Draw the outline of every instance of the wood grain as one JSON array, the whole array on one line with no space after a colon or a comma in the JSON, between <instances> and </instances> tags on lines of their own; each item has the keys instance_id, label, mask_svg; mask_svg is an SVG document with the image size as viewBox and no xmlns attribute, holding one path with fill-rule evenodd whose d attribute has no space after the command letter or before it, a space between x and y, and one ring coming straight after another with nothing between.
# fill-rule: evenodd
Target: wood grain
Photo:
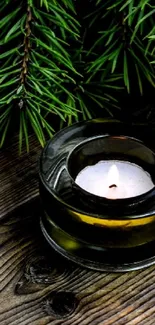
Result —
<instances>
[{"instance_id":1,"label":"wood grain","mask_svg":"<svg viewBox=\"0 0 155 325\"><path fill-rule=\"evenodd\" d=\"M41 324L86 325L121 325L154 324L155 320L155 266L143 270L120 274L95 272L80 268L71 263L67 262L53 251L45 241L40 231L39 222L39 218L41 211L39 200L36 198L31 202L11 213L4 219L0 223L0 292L0 324L23 325L30 324L37 325Z\"/></svg>"},{"instance_id":2,"label":"wood grain","mask_svg":"<svg viewBox=\"0 0 155 325\"><path fill-rule=\"evenodd\" d=\"M103 273L91 271L77 266L65 260L54 252L46 242L41 233L39 223L40 216L42 212L38 195L37 173L36 162L39 152L33 139L32 142L35 147L32 156L17 157L17 150L14 144L2 154L3 158L0 162L1 166L1 182L4 187L0 189L1 211L0 230L0 324L3 325L60 325L155 325L155 265L144 270L129 272L131 273Z\"/></svg>"},{"instance_id":3,"label":"wood grain","mask_svg":"<svg viewBox=\"0 0 155 325\"><path fill-rule=\"evenodd\" d=\"M29 155L23 148L23 154L19 157L18 146L18 137L14 137L10 143L8 147L0 152L0 184L1 182L0 191L0 218L3 218L8 212L13 210L16 207L21 205L25 202L27 202L34 197L38 195L38 161L41 150L40 146L37 141L35 137L30 136L29 141L31 150Z\"/></svg>"}]
</instances>

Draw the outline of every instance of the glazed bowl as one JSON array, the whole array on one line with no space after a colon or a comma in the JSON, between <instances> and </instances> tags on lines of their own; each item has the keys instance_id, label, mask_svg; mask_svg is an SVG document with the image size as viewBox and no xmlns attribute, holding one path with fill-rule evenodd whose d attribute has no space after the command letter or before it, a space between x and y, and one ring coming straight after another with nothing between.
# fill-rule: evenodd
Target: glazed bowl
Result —
<instances>
[{"instance_id":1,"label":"glazed bowl","mask_svg":"<svg viewBox=\"0 0 155 325\"><path fill-rule=\"evenodd\" d=\"M153 184L155 181L155 155L154 134L155 130L145 125L130 125L114 120L95 119L84 122L77 123L58 132L47 144L43 150L40 160L40 195L42 202L44 212L41 219L41 228L46 238L52 247L67 258L75 262L93 269L102 270L124 271L143 267L154 263L153 251L155 246L155 187L145 193L132 198L111 200L106 198L97 196L86 191L75 183L75 179L77 175L85 166L94 164L101 159L122 159L139 165L150 174Z\"/></svg>"}]
</instances>

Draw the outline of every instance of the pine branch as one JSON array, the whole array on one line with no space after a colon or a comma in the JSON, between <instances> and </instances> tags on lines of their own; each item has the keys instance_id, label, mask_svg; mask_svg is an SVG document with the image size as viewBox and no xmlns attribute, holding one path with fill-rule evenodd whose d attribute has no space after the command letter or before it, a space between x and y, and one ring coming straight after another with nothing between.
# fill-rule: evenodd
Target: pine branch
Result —
<instances>
[{"instance_id":1,"label":"pine branch","mask_svg":"<svg viewBox=\"0 0 155 325\"><path fill-rule=\"evenodd\" d=\"M21 0L19 7L12 12L1 21L1 25L9 20L9 28L12 21L16 20L11 30L6 27L1 36L1 42L10 45L9 43L14 37L17 47L4 52L1 56L2 59L8 57L8 61L2 65L1 74L3 84L0 89L6 87L6 92L4 93L0 102L1 108L0 113L1 115L0 124L2 136L1 146L3 145L8 128L7 117L6 111L9 112L6 107L9 103L11 112L16 106L16 112L19 125L19 148L21 152L23 137L25 138L26 145L28 151L28 139L29 129L33 129L42 146L45 144L45 139L44 130L51 136L54 130L46 120L47 114L58 115L60 119L65 119L65 116L77 115L76 108L73 109L63 101L64 93L65 93L74 100L74 96L67 89L68 83L75 83L74 78L77 72L71 61L69 53L69 45L65 40L69 37L77 40L79 24L74 17L74 7L72 1L65 2L65 7L63 1L59 4L48 1L40 1L37 7L33 0L27 2L27 9ZM9 56L12 54L16 60L13 64L17 66L16 70L12 70L12 62ZM15 77L5 83L4 80L8 78L10 74L15 74ZM4 5L4 14L10 7L10 2ZM69 8L73 15L66 12L67 3ZM19 36L19 26L20 28L20 43L18 42ZM18 14L23 18L19 19ZM50 26L54 27L53 31ZM24 42L21 41L23 36ZM20 74L20 66L22 67ZM27 12L25 14L25 7ZM7 91L8 87L10 91Z\"/></svg>"},{"instance_id":2,"label":"pine branch","mask_svg":"<svg viewBox=\"0 0 155 325\"><path fill-rule=\"evenodd\" d=\"M137 92L138 88L142 96L147 85L155 86L154 68L155 60L155 29L154 25L155 11L155 6L151 0L141 0L137 3L133 0L109 0L105 1L99 0L86 0L87 5L81 7L79 1L69 0L40 0L14 1L14 7L11 0L1 0L0 45L2 50L0 54L1 67L0 68L0 147L4 144L7 134L12 128L19 129L19 151L21 152L24 140L28 152L29 148L29 134L33 131L36 135L41 145L44 146L46 139L46 135L51 137L55 131L55 121L59 121L61 126L65 124L70 124L76 121L93 117L106 115L111 116L117 114L119 107L118 100L122 93Z\"/></svg>"},{"instance_id":3,"label":"pine branch","mask_svg":"<svg viewBox=\"0 0 155 325\"><path fill-rule=\"evenodd\" d=\"M91 74L91 78L100 72L102 75L102 69L108 66L112 73L116 72L123 76L125 86L130 93L130 80L131 79L130 70L137 78L137 80L141 94L143 93L142 81L144 76L149 81L154 88L155 84L154 70L151 61L153 61L154 53L152 52L153 46L151 43L155 29L154 28L155 6L153 6L151 0L144 1L140 1L138 5L134 5L134 0L126 0L128 1L117 0L115 3L111 0L110 0L103 3L97 0L96 9L86 18L91 17L90 29L95 25L97 20L99 26L103 26L106 24L106 30L99 30L98 33L99 36L96 41L87 53L88 57L94 52L94 60L88 64L87 71Z\"/></svg>"}]
</instances>

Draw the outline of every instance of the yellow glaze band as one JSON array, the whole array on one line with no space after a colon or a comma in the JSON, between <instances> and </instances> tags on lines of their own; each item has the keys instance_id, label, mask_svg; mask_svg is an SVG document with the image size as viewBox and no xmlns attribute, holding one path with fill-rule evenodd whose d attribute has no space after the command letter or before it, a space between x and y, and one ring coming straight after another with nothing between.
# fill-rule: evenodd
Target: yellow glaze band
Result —
<instances>
[{"instance_id":1,"label":"yellow glaze band","mask_svg":"<svg viewBox=\"0 0 155 325\"><path fill-rule=\"evenodd\" d=\"M155 215L138 219L126 220L116 220L102 219L89 216L73 211L69 211L72 216L79 219L85 223L92 225L99 225L112 228L113 227L131 227L140 226L144 225L149 224L155 221Z\"/></svg>"}]
</instances>

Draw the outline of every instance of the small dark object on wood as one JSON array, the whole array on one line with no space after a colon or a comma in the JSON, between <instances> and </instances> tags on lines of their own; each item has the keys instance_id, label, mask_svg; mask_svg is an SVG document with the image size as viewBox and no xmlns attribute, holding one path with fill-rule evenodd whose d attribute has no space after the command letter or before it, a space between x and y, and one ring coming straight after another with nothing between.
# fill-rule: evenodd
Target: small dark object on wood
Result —
<instances>
[{"instance_id":1,"label":"small dark object on wood","mask_svg":"<svg viewBox=\"0 0 155 325\"><path fill-rule=\"evenodd\" d=\"M51 297L48 298L46 302L45 310L49 316L53 314L57 317L60 318L69 316L72 312L73 313L76 308L78 304L78 301L74 294L75 293L62 291L62 292L51 293Z\"/></svg>"}]
</instances>

